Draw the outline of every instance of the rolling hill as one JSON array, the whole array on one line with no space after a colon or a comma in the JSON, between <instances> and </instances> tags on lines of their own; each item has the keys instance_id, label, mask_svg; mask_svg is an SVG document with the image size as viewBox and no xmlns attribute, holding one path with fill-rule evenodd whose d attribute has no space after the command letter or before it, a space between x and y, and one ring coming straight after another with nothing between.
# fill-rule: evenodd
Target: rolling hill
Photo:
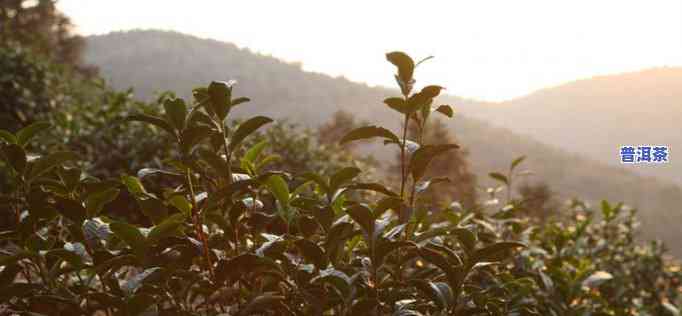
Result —
<instances>
[{"instance_id":1,"label":"rolling hill","mask_svg":"<svg viewBox=\"0 0 682 316\"><path fill-rule=\"evenodd\" d=\"M587 100L571 105L569 100L578 100L582 87L574 86L575 97L566 97L567 101L535 112L544 103L542 96L552 96L554 100L563 100L559 90L548 89L527 97L501 104L475 102L452 96L440 99L458 108L458 116L448 122L460 142L470 153L469 159L475 172L484 184L487 172L504 169L513 158L522 155L529 157L525 166L536 174L531 178L545 181L564 198L579 197L590 200L605 199L624 202L642 209L641 216L646 237L664 239L677 255L682 255L682 245L675 243L682 235L678 228L682 221L682 189L677 185L589 158L590 152L586 150L618 129L601 129L599 117L610 123L617 118L632 118L632 113L620 111L618 104L608 106L612 114L601 114L582 125L570 126L593 112ZM212 80L236 79L239 83L237 94L251 97L252 103L236 110L238 115L259 113L278 118L286 118L314 127L328 120L337 109L345 109L360 118L377 122L396 128L400 120L380 102L395 91L375 87L321 74L302 71L300 64L288 63L238 47L233 44L166 31L128 31L88 37L85 56L86 62L98 66L102 75L116 88L123 89L134 86L137 98L149 100L156 92L171 90L188 99L193 87L206 84ZM542 134L540 126L557 126L556 139ZM613 160L619 158L613 146L602 144ZM389 157L385 151L375 150L376 157ZM544 122L551 113L557 116L551 124ZM673 93L670 88L661 88L661 93ZM678 137L658 141L674 143ZM641 142L637 139L625 138L630 142ZM605 96L601 103L611 103ZM615 88L611 93L620 97ZM580 85L590 85L588 80Z\"/></svg>"},{"instance_id":2,"label":"rolling hill","mask_svg":"<svg viewBox=\"0 0 682 316\"><path fill-rule=\"evenodd\" d=\"M462 110L469 115L532 137L542 142L559 146L564 149L582 154L604 163L619 165L618 146L629 144L634 145L644 144L667 145L671 147L671 163L660 165L625 165L624 167L641 174L655 176L682 184L682 166L673 155L677 148L682 148L682 72L682 67L665 67L615 75L601 76L577 81L535 92L527 96L500 103L469 104Z\"/></svg>"}]
</instances>

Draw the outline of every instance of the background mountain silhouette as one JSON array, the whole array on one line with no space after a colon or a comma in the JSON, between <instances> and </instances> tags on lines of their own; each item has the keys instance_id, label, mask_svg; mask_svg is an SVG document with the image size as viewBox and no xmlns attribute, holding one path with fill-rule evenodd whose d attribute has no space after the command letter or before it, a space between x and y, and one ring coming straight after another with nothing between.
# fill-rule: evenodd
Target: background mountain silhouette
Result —
<instances>
[{"instance_id":1,"label":"background mountain silhouette","mask_svg":"<svg viewBox=\"0 0 682 316\"><path fill-rule=\"evenodd\" d=\"M682 146L682 129L679 124L682 120L682 66L650 69L636 72L596 77L577 81L539 91L524 97L501 103L470 104L461 110L472 116L532 137L548 144L554 144L568 150L588 156L605 163L620 165L618 157L618 146L628 144L656 144L672 146L671 153ZM682 164L675 162L676 158L672 157L672 163L661 165L627 165L624 167L642 174L655 176L682 184Z\"/></svg>"},{"instance_id":2,"label":"background mountain silhouette","mask_svg":"<svg viewBox=\"0 0 682 316\"><path fill-rule=\"evenodd\" d=\"M522 181L544 181L564 198L606 199L623 202L641 209L640 215L646 237L664 239L676 255L682 255L682 245L674 243L682 237L682 189L671 181L682 182L681 164L675 164L675 148L682 145L682 134L676 124L681 121L682 68L664 68L629 74L593 78L539 91L528 96L501 103L480 102L449 96L441 98L439 102L451 104L457 110L456 119L446 121L461 143L470 152L469 159L481 185L489 184L486 174L491 171L505 170L512 159L521 155L529 156L525 166L535 174ZM167 31L128 31L88 37L85 56L87 62L99 67L101 74L117 89L135 88L135 96L148 101L161 91L170 90L187 99L191 97L191 89L214 80L236 79L239 83L236 94L251 97L252 104L236 109L236 115L264 114L277 118L287 118L313 128L331 118L336 110L345 109L359 118L397 128L400 120L381 102L385 97L397 94L394 90L352 82L344 78L333 78L327 75L302 71L300 63L288 63L226 43ZM618 145L627 143L638 144L651 143L672 145L672 163L662 168L633 171L618 165ZM373 154L379 159L391 159L394 153L379 146L372 146ZM416 77L420 84L429 84L428 79Z\"/></svg>"}]
</instances>

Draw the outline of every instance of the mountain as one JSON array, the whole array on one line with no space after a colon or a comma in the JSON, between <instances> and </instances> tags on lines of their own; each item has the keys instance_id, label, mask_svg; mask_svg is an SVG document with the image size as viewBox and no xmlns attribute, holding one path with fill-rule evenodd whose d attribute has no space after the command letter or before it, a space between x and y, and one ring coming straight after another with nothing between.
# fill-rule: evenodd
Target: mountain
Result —
<instances>
[{"instance_id":1,"label":"mountain","mask_svg":"<svg viewBox=\"0 0 682 316\"><path fill-rule=\"evenodd\" d=\"M573 82L539 91L523 97L500 103L470 104L463 110L469 115L532 137L542 142L559 146L564 149L585 155L601 162L620 166L619 145L670 145L670 163L655 165L627 165L623 167L641 174L667 179L682 184L682 164L676 160L675 151L682 146L682 71L682 67L665 67L615 75L601 76Z\"/></svg>"},{"instance_id":2,"label":"mountain","mask_svg":"<svg viewBox=\"0 0 682 316\"><path fill-rule=\"evenodd\" d=\"M137 98L149 100L156 92L171 90L188 99L191 89L214 80L236 79L239 83L235 93L252 98L250 105L236 109L238 115L263 114L278 118L285 118L314 127L328 120L337 109L345 109L358 117L396 129L401 120L383 105L382 100L387 96L397 94L393 90L356 83L343 78L335 78L322 74L302 71L300 64L283 62L272 57L254 53L231 44L167 31L128 31L88 37L85 56L86 61L99 67L101 73L117 89L134 87ZM469 159L482 184L487 184L487 172L505 169L513 158L527 154L528 159L524 166L535 173L525 181L544 181L564 198L579 197L592 201L603 199L623 202L642 209L640 216L643 222L645 237L662 239L673 246L676 255L682 255L682 245L675 243L682 235L678 228L682 220L682 189L676 185L585 157L580 149L594 141L593 137L571 137L573 126L564 125L560 118L574 117L572 113L556 113L555 126L567 129L559 142L546 137L530 137L531 126L540 126L544 122L534 122L532 118L541 120L545 117L535 114L530 101L514 103L492 104L470 101L452 96L441 98L440 102L452 104L458 111L456 118L447 122L464 148L470 152ZM503 126L502 116L494 112L498 110L512 112L513 107L529 104L515 116L520 118L501 128L482 120L487 120ZM584 102L556 108L573 110L577 113L592 113ZM582 125L581 135L592 133L600 135L605 132L593 123ZM374 147L374 155L380 158L394 157L383 147ZM621 113L619 105L611 105L612 117L630 117ZM552 95L556 101L561 99L552 88L537 95ZM580 88L576 88L575 95L580 95ZM543 109L538 111L548 113L552 111ZM638 139L626 139L633 143ZM605 152L615 147L606 147Z\"/></svg>"}]
</instances>

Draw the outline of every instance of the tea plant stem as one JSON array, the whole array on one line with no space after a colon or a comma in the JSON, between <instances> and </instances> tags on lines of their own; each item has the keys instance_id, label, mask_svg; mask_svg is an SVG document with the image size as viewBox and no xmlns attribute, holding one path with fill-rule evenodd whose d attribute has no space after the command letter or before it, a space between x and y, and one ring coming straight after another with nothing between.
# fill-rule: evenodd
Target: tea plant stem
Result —
<instances>
[{"instance_id":1,"label":"tea plant stem","mask_svg":"<svg viewBox=\"0 0 682 316\"><path fill-rule=\"evenodd\" d=\"M406 114L403 126L403 135L401 147L401 191L400 195L401 199L404 199L404 192L406 181L406 153L405 155L406 144L407 130L409 122L409 114ZM397 272L398 282L402 282L402 264L400 264L401 258L403 257L403 253L402 249L398 249L397 255L398 263ZM407 231L406 230L403 234L403 240L408 240ZM407 103L407 95L404 95L405 99ZM405 221L409 223L409 218ZM399 211L402 212L402 210Z\"/></svg>"},{"instance_id":2,"label":"tea plant stem","mask_svg":"<svg viewBox=\"0 0 682 316\"><path fill-rule=\"evenodd\" d=\"M222 122L221 123L221 130L224 148L225 153L226 157L226 164L227 178L226 182L228 185L232 183L231 160L231 153L229 152L227 138L226 128Z\"/></svg>"},{"instance_id":3,"label":"tea plant stem","mask_svg":"<svg viewBox=\"0 0 682 316\"><path fill-rule=\"evenodd\" d=\"M510 203L512 195L512 172L511 167L509 173L507 177L508 181L507 190L507 203Z\"/></svg>"},{"instance_id":4,"label":"tea plant stem","mask_svg":"<svg viewBox=\"0 0 682 316\"><path fill-rule=\"evenodd\" d=\"M406 177L406 155L405 151L406 147L406 142L407 130L409 122L409 114L406 113L403 128L403 135L401 147L401 192L400 194L401 198L404 198L404 191L406 183L407 178Z\"/></svg>"},{"instance_id":5,"label":"tea plant stem","mask_svg":"<svg viewBox=\"0 0 682 316\"><path fill-rule=\"evenodd\" d=\"M418 142L419 146L423 146L423 137L426 126L426 120L424 119L422 123L421 122L422 126L418 126L419 132L418 138ZM415 207L416 183L413 178L410 199L410 206L414 208ZM406 128L407 130L407 124L406 126L405 130Z\"/></svg>"},{"instance_id":6,"label":"tea plant stem","mask_svg":"<svg viewBox=\"0 0 682 316\"><path fill-rule=\"evenodd\" d=\"M199 208L198 210L192 179L191 171L188 167L186 170L186 177L188 186L190 193L190 197L192 205L192 213L193 223L197 232L197 234L203 246L207 267L211 278L213 278L214 274L208 246L206 237L203 230L199 215Z\"/></svg>"}]
</instances>

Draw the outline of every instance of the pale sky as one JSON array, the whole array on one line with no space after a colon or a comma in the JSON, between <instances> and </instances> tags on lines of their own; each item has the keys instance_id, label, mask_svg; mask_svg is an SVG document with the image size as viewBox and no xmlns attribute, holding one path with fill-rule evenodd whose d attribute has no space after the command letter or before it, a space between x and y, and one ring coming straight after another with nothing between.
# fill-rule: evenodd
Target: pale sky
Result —
<instances>
[{"instance_id":1,"label":"pale sky","mask_svg":"<svg viewBox=\"0 0 682 316\"><path fill-rule=\"evenodd\" d=\"M424 84L436 83L445 86L450 94L484 100L502 100L524 95L538 89L596 75L618 73L659 66L682 66L682 0L569 0L565 1L537 0L400 1L396 0L292 1L274 0L270 1L250 0L230 1L208 0L119 0L115 1L61 0L58 5L78 26L78 32L85 35L140 28L167 29L228 42L289 61L302 62L305 70L321 72L375 85L393 86L392 66L385 61L384 53L394 50L404 50L417 59L431 55L437 57L418 69L417 80Z\"/></svg>"}]
</instances>

